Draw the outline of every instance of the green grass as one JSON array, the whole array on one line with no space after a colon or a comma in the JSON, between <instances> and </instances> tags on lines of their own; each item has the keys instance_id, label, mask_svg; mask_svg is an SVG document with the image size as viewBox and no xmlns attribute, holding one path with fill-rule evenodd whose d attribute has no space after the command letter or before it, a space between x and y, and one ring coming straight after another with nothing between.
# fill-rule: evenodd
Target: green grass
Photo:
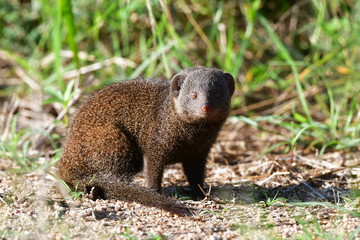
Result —
<instances>
[{"instance_id":1,"label":"green grass","mask_svg":"<svg viewBox=\"0 0 360 240\"><path fill-rule=\"evenodd\" d=\"M299 235L296 235L294 239L301 240L323 239L326 240L338 240L347 239L349 240L356 239L357 234L360 232L360 227L355 230L349 234L347 235L340 233L329 232L323 229L323 228L317 219L315 217L313 220L309 221L304 220L300 218L295 218L297 222L298 222L302 229L303 233Z\"/></svg>"},{"instance_id":2,"label":"green grass","mask_svg":"<svg viewBox=\"0 0 360 240\"><path fill-rule=\"evenodd\" d=\"M198 65L217 67L234 75L237 80L237 92L233 99L233 108L235 113L242 109L242 115L251 119L255 116L264 115L259 107L247 111L243 108L257 102L272 101L266 107L273 116L281 116L277 124L291 130L293 137L287 144L291 150L300 142L310 148L314 145L323 152L328 149L348 149L360 145L359 100L359 29L357 12L360 8L359 2L338 0L330 2L316 0L301 4L279 3L275 1L210 1L206 2L188 1L179 1L174 4L169 1L99 1L40 1L26 2L3 2L0 9L1 31L0 50L36 84L44 94L45 104L59 102L66 114L68 110L67 103L79 88L83 88L90 73L96 78L93 84L101 86L110 82L141 76L152 77L163 76L168 78L183 68ZM95 63L100 63L114 57L131 60L134 64L116 61L96 70L85 71L70 79L66 78L68 72L79 70ZM36 90L25 81L17 85L17 94L30 94ZM290 97L284 100L278 99L279 94ZM67 126L68 120L67 113L62 121ZM294 19L297 25L290 26Z\"/></svg>"},{"instance_id":3,"label":"green grass","mask_svg":"<svg viewBox=\"0 0 360 240\"><path fill-rule=\"evenodd\" d=\"M11 120L8 133L5 139L0 139L0 158L11 159L18 167L10 169L16 172L23 173L31 171L35 169L39 169L43 170L56 163L60 156L60 150L56 146L55 140L56 134L50 134L46 132L42 129L36 128L25 128L18 130L17 125L18 119L18 115L15 115ZM44 164L38 164L38 155L34 154L30 154L31 146L34 140L34 136L37 136L39 133L46 137L49 141L53 149L55 149L55 154L53 158L49 161Z\"/></svg>"}]
</instances>

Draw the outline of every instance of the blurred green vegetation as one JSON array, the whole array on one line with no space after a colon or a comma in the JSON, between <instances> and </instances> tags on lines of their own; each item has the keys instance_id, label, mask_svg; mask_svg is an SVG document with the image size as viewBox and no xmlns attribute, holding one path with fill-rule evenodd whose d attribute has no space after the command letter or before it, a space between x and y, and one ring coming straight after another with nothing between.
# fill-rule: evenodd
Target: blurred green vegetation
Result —
<instances>
[{"instance_id":1,"label":"blurred green vegetation","mask_svg":"<svg viewBox=\"0 0 360 240\"><path fill-rule=\"evenodd\" d=\"M288 129L291 133L284 142L278 144L287 146L287 152L298 145L309 148L316 147L324 151L329 148L338 149L350 149L360 145L359 91L360 87L360 23L359 18L360 2L355 0L314 0L290 1L270 0L266 1L256 0L203 1L189 0L170 1L166 0L119 0L115 1L101 0L49 0L0 0L0 61L2 68L7 70L0 80L6 82L1 88L1 96L8 94L32 94L40 89L47 104L58 100L67 113L69 100L79 88L86 92L93 91L85 83L91 75L95 79L92 84L100 87L111 82L139 76L168 78L183 68L199 65L219 68L234 75L237 83L237 90L233 100L233 114L243 121L258 127L265 121ZM15 83L9 83L8 78L20 79ZM19 67L24 74L19 77ZM23 81L25 75L29 80Z\"/></svg>"}]
</instances>

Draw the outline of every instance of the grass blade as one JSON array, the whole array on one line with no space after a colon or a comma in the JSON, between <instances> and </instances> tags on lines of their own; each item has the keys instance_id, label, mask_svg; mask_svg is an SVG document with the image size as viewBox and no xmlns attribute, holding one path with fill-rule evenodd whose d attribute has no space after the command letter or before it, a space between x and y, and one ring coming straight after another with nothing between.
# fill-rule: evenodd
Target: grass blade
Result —
<instances>
[{"instance_id":1,"label":"grass blade","mask_svg":"<svg viewBox=\"0 0 360 240\"><path fill-rule=\"evenodd\" d=\"M67 37L69 46L73 53L73 60L77 69L81 68L80 67L80 64L78 56L78 51L77 44L75 38L76 32L76 28L75 26L71 0L63 0L63 6L64 22L67 29Z\"/></svg>"},{"instance_id":2,"label":"grass blade","mask_svg":"<svg viewBox=\"0 0 360 240\"><path fill-rule=\"evenodd\" d=\"M52 51L54 52L55 56L54 65L57 81L60 87L60 89L65 90L65 82L63 81L62 74L61 54L60 54L62 46L61 40L62 38L61 32L62 14L62 0L57 0L57 4L56 7L52 8L53 23L52 38Z\"/></svg>"},{"instance_id":3,"label":"grass blade","mask_svg":"<svg viewBox=\"0 0 360 240\"><path fill-rule=\"evenodd\" d=\"M293 73L296 86L296 88L301 105L310 123L314 122L313 121L307 102L304 93L302 86L300 82L299 75L296 65L294 61L290 55L288 51L284 45L278 37L271 26L269 24L265 17L261 15L259 15L259 20L262 25L265 29L265 30L269 35L273 43L279 51L280 56L289 64L291 68Z\"/></svg>"},{"instance_id":4,"label":"grass blade","mask_svg":"<svg viewBox=\"0 0 360 240\"><path fill-rule=\"evenodd\" d=\"M332 208L335 208L341 211L354 216L358 218L360 218L360 212L358 212L348 209L344 207L339 206L332 204L324 202L299 202L297 203L291 203L291 205L300 207L313 206L320 206Z\"/></svg>"}]
</instances>

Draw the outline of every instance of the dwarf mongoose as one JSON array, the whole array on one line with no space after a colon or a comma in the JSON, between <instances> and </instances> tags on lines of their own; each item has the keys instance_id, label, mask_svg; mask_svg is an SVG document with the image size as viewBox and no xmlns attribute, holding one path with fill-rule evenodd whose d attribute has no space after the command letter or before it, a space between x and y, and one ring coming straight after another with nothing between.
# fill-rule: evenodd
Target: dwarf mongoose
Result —
<instances>
[{"instance_id":1,"label":"dwarf mongoose","mask_svg":"<svg viewBox=\"0 0 360 240\"><path fill-rule=\"evenodd\" d=\"M217 69L201 67L196 67L183 70L174 76L171 81L161 81L137 79L110 85L94 93L79 108L69 124L67 135L64 143L62 156L57 166L61 178L71 186L97 187L104 198L113 198L137 202L171 211L174 207L173 203L157 192L161 189L162 176L165 167L169 164L180 162L191 187L193 198L198 200L205 197L200 189L203 185L204 180L206 160L211 147L214 142L221 127L228 116L230 108L230 100L234 90L234 80L232 76ZM132 177L143 169L147 188L130 183Z\"/></svg>"}]
</instances>

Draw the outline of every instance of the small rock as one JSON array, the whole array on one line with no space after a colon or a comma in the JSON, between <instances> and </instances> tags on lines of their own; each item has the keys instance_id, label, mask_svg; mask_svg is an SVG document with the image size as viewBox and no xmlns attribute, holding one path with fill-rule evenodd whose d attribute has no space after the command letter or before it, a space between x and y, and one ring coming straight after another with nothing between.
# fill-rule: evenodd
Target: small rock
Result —
<instances>
[{"instance_id":1,"label":"small rock","mask_svg":"<svg viewBox=\"0 0 360 240\"><path fill-rule=\"evenodd\" d=\"M216 234L213 234L212 237L211 235L209 239L212 240L221 240L222 238Z\"/></svg>"}]
</instances>

